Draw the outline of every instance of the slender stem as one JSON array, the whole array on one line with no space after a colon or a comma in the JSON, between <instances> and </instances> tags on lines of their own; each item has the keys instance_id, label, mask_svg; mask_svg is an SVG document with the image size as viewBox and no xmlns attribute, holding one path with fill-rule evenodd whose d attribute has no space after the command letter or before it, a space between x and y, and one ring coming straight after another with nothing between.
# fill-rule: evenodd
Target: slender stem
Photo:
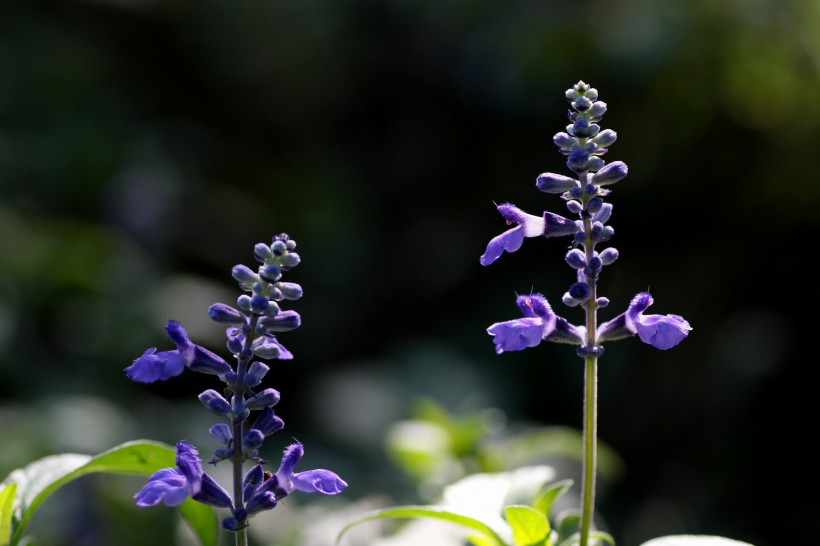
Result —
<instances>
[{"instance_id":1,"label":"slender stem","mask_svg":"<svg viewBox=\"0 0 820 546\"><path fill-rule=\"evenodd\" d=\"M234 506L235 511L244 510L244 493L243 489L244 471L244 456L242 442L244 431L244 419L233 422L233 445L234 453L232 459L232 471ZM238 389L234 391L233 405L235 409L235 413L239 414L245 411L245 396L247 389L243 387L244 383L244 378L247 372L252 353L251 346L255 336L255 329L258 319L257 315L253 315L249 324L249 330L246 334L243 350L238 359L237 374L237 381ZM241 527L235 531L235 546L248 546L247 527Z\"/></svg>"},{"instance_id":2,"label":"slender stem","mask_svg":"<svg viewBox=\"0 0 820 546\"><path fill-rule=\"evenodd\" d=\"M580 534L580 546L587 546L589 537L590 527L593 519L597 454L597 358L589 355L585 360L584 418L584 450L582 488L583 492L582 501L582 510Z\"/></svg>"},{"instance_id":3,"label":"slender stem","mask_svg":"<svg viewBox=\"0 0 820 546\"><path fill-rule=\"evenodd\" d=\"M590 528L593 523L597 454L597 353L587 353L585 357L585 374L583 430L584 445L580 539L579 546L588 546ZM597 274L590 271L585 275L591 294L585 304L587 338L586 345L588 350L595 348L597 340ZM590 198L585 192L582 198L583 208L581 215L586 236L584 246L587 264L591 261L594 255L595 242L592 237L592 225L591 216L587 209ZM587 172L582 172L579 177L580 187L585 188L588 179Z\"/></svg>"}]
</instances>

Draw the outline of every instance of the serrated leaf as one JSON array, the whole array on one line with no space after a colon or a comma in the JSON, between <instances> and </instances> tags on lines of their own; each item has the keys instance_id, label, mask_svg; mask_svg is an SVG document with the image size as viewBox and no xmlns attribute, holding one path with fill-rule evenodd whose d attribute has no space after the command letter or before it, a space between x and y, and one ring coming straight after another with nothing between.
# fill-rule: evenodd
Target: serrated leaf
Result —
<instances>
[{"instance_id":1,"label":"serrated leaf","mask_svg":"<svg viewBox=\"0 0 820 546\"><path fill-rule=\"evenodd\" d=\"M751 544L722 537L702 535L675 535L656 538L642 544L641 546L752 546Z\"/></svg>"},{"instance_id":2,"label":"serrated leaf","mask_svg":"<svg viewBox=\"0 0 820 546\"><path fill-rule=\"evenodd\" d=\"M513 533L513 538L515 546L537 546L543 544L549 533L549 524L545 515L532 507L521 505L506 506L504 510L505 517L512 529Z\"/></svg>"},{"instance_id":3,"label":"serrated leaf","mask_svg":"<svg viewBox=\"0 0 820 546\"><path fill-rule=\"evenodd\" d=\"M64 454L45 457L11 473L0 485L16 484L18 491L12 506L12 530L11 545L17 544L21 538L26 526L41 503L61 487L78 478L91 473L106 473L148 475L162 468L175 466L175 451L173 447L153 441L139 440L122 444L96 456L73 454ZM192 501L190 505L180 511L195 533L203 546L216 546L216 532L211 529L207 512L210 516L210 521L215 521L215 516L212 508Z\"/></svg>"},{"instance_id":4,"label":"serrated leaf","mask_svg":"<svg viewBox=\"0 0 820 546\"><path fill-rule=\"evenodd\" d=\"M17 489L17 485L13 483L5 486L0 493L0 546L8 546L10 541L12 528L12 523L13 505Z\"/></svg>"},{"instance_id":5,"label":"serrated leaf","mask_svg":"<svg viewBox=\"0 0 820 546\"><path fill-rule=\"evenodd\" d=\"M533 501L533 507L546 516L548 516L554 503L567 491L572 487L574 481L567 479L551 484Z\"/></svg>"},{"instance_id":6,"label":"serrated leaf","mask_svg":"<svg viewBox=\"0 0 820 546\"><path fill-rule=\"evenodd\" d=\"M344 527L337 536L336 541L337 545L343 535L351 528L365 522L381 519L408 518L424 517L448 521L478 532L489 540L488 545L507 546L503 540L496 533L493 529L477 519L450 511L442 507L434 506L408 505L383 509L373 512L355 520Z\"/></svg>"}]
</instances>

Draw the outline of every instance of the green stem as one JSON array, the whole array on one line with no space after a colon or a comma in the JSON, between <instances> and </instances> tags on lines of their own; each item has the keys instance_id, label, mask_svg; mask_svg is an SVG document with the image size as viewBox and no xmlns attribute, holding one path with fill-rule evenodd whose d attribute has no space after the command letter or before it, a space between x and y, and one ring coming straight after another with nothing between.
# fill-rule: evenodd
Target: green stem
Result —
<instances>
[{"instance_id":1,"label":"green stem","mask_svg":"<svg viewBox=\"0 0 820 546\"><path fill-rule=\"evenodd\" d=\"M234 504L235 511L244 509L243 485L244 475L244 463L245 459L242 447L242 440L244 433L244 420L238 420L233 423L233 442L234 454L232 458L232 469ZM246 335L243 350L239 357L237 369L237 384L240 390L235 390L233 403L236 411L244 408L245 395L247 390L244 386L244 380L251 358L251 346L255 336L255 329L259 316L253 315L249 324L249 331ZM239 522L243 526L235 531L235 546L248 546L247 527L246 522Z\"/></svg>"},{"instance_id":2,"label":"green stem","mask_svg":"<svg viewBox=\"0 0 820 546\"><path fill-rule=\"evenodd\" d=\"M579 546L587 546L594 510L595 485L597 453L597 358L589 355L585 360L584 418L584 450L582 488L582 510Z\"/></svg>"}]
</instances>

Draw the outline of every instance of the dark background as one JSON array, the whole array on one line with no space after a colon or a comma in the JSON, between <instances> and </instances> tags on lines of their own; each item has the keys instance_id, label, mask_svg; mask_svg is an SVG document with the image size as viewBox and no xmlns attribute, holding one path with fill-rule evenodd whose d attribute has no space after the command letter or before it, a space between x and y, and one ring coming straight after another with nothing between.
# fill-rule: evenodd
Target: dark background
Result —
<instances>
[{"instance_id":1,"label":"dark background","mask_svg":"<svg viewBox=\"0 0 820 546\"><path fill-rule=\"evenodd\" d=\"M187 434L207 446L194 394L213 385L191 373L160 386L131 384L121 370L148 347L170 348L162 328L168 317L182 320L196 342L219 349L222 331L204 315L209 304L237 297L229 272L234 263L252 264L252 245L284 230L297 240L303 262L288 278L304 285L303 327L280 338L297 359L275 365L267 380L284 394L278 410L288 424L286 432L309 445L305 468L327 464L348 478L350 499L385 490L401 499L401 480L382 454L384 424L407 415L415 395L429 395L455 410L477 397L522 422L581 426L582 365L570 348L554 344L496 357L484 329L491 323L516 317L515 292L542 291L570 321L581 316L558 303L573 276L562 260L567 241L528 239L521 250L484 269L477 262L489 238L506 229L493 204L510 201L531 213L564 211L561 199L534 190L537 173L567 171L550 138L566 124L564 90L581 78L595 86L610 108L601 125L620 134L606 159L626 161L631 171L611 195L618 263L604 271L599 287L613 302L600 316L605 320L623 310L634 293L650 288L657 302L651 311L684 315L695 329L677 349L662 353L634 339L610 344L601 362L600 437L622 456L628 473L600 496L599 511L623 546L666 533L722 534L763 546L811 542L815 536L814 403L817 286L812 268L819 222L820 4L812 0L575 1L359 0L196 1L120 0L44 2L4 0L0 9L0 475L38 456L65 449L93 453L139 435L172 442ZM289 437L269 447L273 459Z\"/></svg>"}]
</instances>

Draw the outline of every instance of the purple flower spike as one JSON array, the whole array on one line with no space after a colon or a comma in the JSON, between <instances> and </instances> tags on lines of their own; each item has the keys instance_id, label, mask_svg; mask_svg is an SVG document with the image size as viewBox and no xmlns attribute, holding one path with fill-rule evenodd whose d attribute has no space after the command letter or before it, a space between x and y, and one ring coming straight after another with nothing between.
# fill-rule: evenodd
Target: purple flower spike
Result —
<instances>
[{"instance_id":1,"label":"purple flower spike","mask_svg":"<svg viewBox=\"0 0 820 546\"><path fill-rule=\"evenodd\" d=\"M168 506L178 506L183 503L188 496L210 505L220 507L231 507L232 503L229 495L209 476L204 473L196 448L185 441L179 441L176 446L177 453L176 458L177 467L160 469L151 476L145 486L134 495L137 505L141 507L153 506L162 502Z\"/></svg>"},{"instance_id":2,"label":"purple flower spike","mask_svg":"<svg viewBox=\"0 0 820 546\"><path fill-rule=\"evenodd\" d=\"M630 303L628 310L600 327L599 332L599 341L617 339L637 334L643 342L662 350L670 349L680 343L692 329L688 322L679 315L643 315L643 313L654 301L651 295L646 291L635 296Z\"/></svg>"},{"instance_id":3,"label":"purple flower spike","mask_svg":"<svg viewBox=\"0 0 820 546\"><path fill-rule=\"evenodd\" d=\"M232 371L230 365L212 352L191 342L181 324L172 320L166 324L166 331L177 346L177 350L156 352L156 348L150 348L140 357L135 360L125 371L128 378L138 382L148 383L160 380L166 380L182 373L185 366L197 371L219 375Z\"/></svg>"},{"instance_id":4,"label":"purple flower spike","mask_svg":"<svg viewBox=\"0 0 820 546\"><path fill-rule=\"evenodd\" d=\"M493 238L488 245L486 251L480 258L480 263L485 266L489 265L498 259L504 251L511 253L517 251L521 246L525 237L536 237L544 234L545 222L543 217L527 214L508 202L497 206L497 209L506 220L508 224L517 224L515 227Z\"/></svg>"},{"instance_id":5,"label":"purple flower spike","mask_svg":"<svg viewBox=\"0 0 820 546\"><path fill-rule=\"evenodd\" d=\"M538 345L543 340L576 344L581 344L583 340L583 332L578 328L570 324L564 319L555 315L546 299L539 293L526 296L518 296L517 303L524 317L491 325L486 331L494 337L496 353L500 354L506 351L515 351Z\"/></svg>"}]
</instances>

